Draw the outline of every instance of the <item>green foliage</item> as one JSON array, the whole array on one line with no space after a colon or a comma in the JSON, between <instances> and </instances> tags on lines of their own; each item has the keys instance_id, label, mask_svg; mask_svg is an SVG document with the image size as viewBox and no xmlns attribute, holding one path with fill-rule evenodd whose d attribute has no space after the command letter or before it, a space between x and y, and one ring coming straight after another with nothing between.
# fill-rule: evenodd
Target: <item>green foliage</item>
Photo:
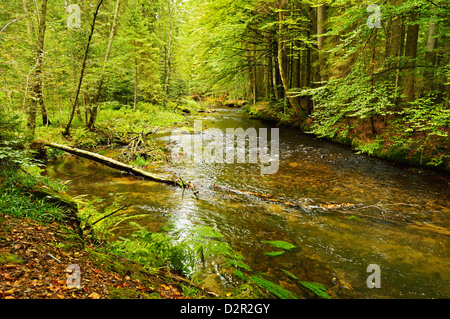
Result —
<instances>
[{"instance_id":1,"label":"green foliage","mask_svg":"<svg viewBox=\"0 0 450 319\"><path fill-rule=\"evenodd\" d=\"M145 166L153 162L152 161L151 159L148 159L140 155L138 155L130 164L134 166L141 166L139 167Z\"/></svg>"},{"instance_id":2,"label":"green foliage","mask_svg":"<svg viewBox=\"0 0 450 319\"><path fill-rule=\"evenodd\" d=\"M103 143L104 142L104 138L94 132L89 131L87 128L83 127L77 127L72 130L72 134L73 140L75 145L81 148L90 148L98 145Z\"/></svg>"},{"instance_id":3,"label":"green foliage","mask_svg":"<svg viewBox=\"0 0 450 319\"><path fill-rule=\"evenodd\" d=\"M444 129L450 127L450 109L446 108L443 103L438 103L435 93L430 93L427 97L419 98L409 103L405 109L397 114L404 116L403 120L407 127L406 132L413 132L411 131L423 132L429 135L433 135L444 138L448 138L448 132Z\"/></svg>"},{"instance_id":4,"label":"green foliage","mask_svg":"<svg viewBox=\"0 0 450 319\"><path fill-rule=\"evenodd\" d=\"M145 269L150 270L156 268L169 267L174 271L180 271L189 272L188 267L193 267L188 262L192 260L189 248L183 243L176 243L168 234L162 233L154 233L146 230L142 227L134 223L139 229L133 233L133 238L123 238L111 244L111 248L114 253L137 262L142 265Z\"/></svg>"},{"instance_id":5,"label":"green foliage","mask_svg":"<svg viewBox=\"0 0 450 319\"><path fill-rule=\"evenodd\" d=\"M380 145L380 141L376 140L371 142L365 143L359 143L355 141L354 144L356 151L357 149L357 154L367 154L371 156L379 154L379 152L382 146Z\"/></svg>"},{"instance_id":6,"label":"green foliage","mask_svg":"<svg viewBox=\"0 0 450 319\"><path fill-rule=\"evenodd\" d=\"M196 229L196 235L207 238L223 238L223 235L215 230L213 227L206 226L202 226Z\"/></svg>"},{"instance_id":7,"label":"green foliage","mask_svg":"<svg viewBox=\"0 0 450 319\"><path fill-rule=\"evenodd\" d=\"M59 192L65 189L60 183L52 181L47 178L34 176L20 171L13 167L4 167L0 172L0 212L18 217L26 217L32 219L48 222L59 221L63 220L66 212L65 209L57 206L45 196L34 196L37 192L37 187L45 187Z\"/></svg>"},{"instance_id":8,"label":"green foliage","mask_svg":"<svg viewBox=\"0 0 450 319\"><path fill-rule=\"evenodd\" d=\"M264 254L271 257L279 256L284 254L286 252L284 251L274 251L270 252L265 252Z\"/></svg>"},{"instance_id":9,"label":"green foliage","mask_svg":"<svg viewBox=\"0 0 450 319\"><path fill-rule=\"evenodd\" d=\"M212 227L206 226L200 226L193 230L191 234L182 240L176 240L175 234L165 233L156 233L145 230L143 227L133 222L129 223L139 230L133 232L132 238L122 238L111 244L111 248L114 253L137 262L142 265L147 269L152 269L162 267L169 267L174 271L178 271L182 272L186 275L190 275L194 273L199 265L203 265L207 261L223 258L225 262L225 267L232 267L236 270L240 269L250 271L252 270L244 261L244 257L239 253L233 250L228 243L219 240L224 236Z\"/></svg>"},{"instance_id":10,"label":"green foliage","mask_svg":"<svg viewBox=\"0 0 450 319\"><path fill-rule=\"evenodd\" d=\"M326 292L327 290L325 286L319 283L315 282L311 282L299 281L299 283L311 291L316 295L322 298L327 299L331 299L329 295Z\"/></svg>"},{"instance_id":11,"label":"green foliage","mask_svg":"<svg viewBox=\"0 0 450 319\"><path fill-rule=\"evenodd\" d=\"M287 290L276 284L272 282L262 278L258 276L252 276L251 279L254 282L259 286L264 289L265 289L270 293L275 296L281 299L297 299L297 298L291 291Z\"/></svg>"},{"instance_id":12,"label":"green foliage","mask_svg":"<svg viewBox=\"0 0 450 319\"><path fill-rule=\"evenodd\" d=\"M142 132L147 133L153 130L157 127L165 127L170 126L176 123L184 121L184 117L179 114L163 108L157 105L147 103L139 102L137 106L137 110L133 111L132 109L123 107L119 110L109 109L101 110L98 121L99 125L110 128L113 128L116 133L120 136L128 133L129 132Z\"/></svg>"},{"instance_id":13,"label":"green foliage","mask_svg":"<svg viewBox=\"0 0 450 319\"><path fill-rule=\"evenodd\" d=\"M315 111L312 116L314 122L312 132L318 136L329 137L334 137L339 129L337 124L345 118L367 119L374 116L383 115L387 115L387 110L393 107L392 101L395 97L393 87L388 82L384 83L379 83L375 86L371 86L369 76L361 70L361 66L355 66L350 74L345 77L328 81L325 85L315 89L307 89L301 92L301 94L311 94L316 104Z\"/></svg>"},{"instance_id":14,"label":"green foliage","mask_svg":"<svg viewBox=\"0 0 450 319\"><path fill-rule=\"evenodd\" d=\"M292 273L285 269L281 269L282 272L284 273L290 278L294 280L298 280L299 278Z\"/></svg>"},{"instance_id":15,"label":"green foliage","mask_svg":"<svg viewBox=\"0 0 450 319\"><path fill-rule=\"evenodd\" d=\"M12 166L19 167L28 167L35 166L40 162L33 159L33 151L25 149L26 139L20 135L21 131L17 129L20 125L18 116L11 116L6 114L4 109L0 106L0 167Z\"/></svg>"},{"instance_id":16,"label":"green foliage","mask_svg":"<svg viewBox=\"0 0 450 319\"><path fill-rule=\"evenodd\" d=\"M280 248L286 250L290 250L296 247L296 246L290 243L284 241L278 240L276 241L263 241L263 242L271 245L276 248Z\"/></svg>"}]
</instances>

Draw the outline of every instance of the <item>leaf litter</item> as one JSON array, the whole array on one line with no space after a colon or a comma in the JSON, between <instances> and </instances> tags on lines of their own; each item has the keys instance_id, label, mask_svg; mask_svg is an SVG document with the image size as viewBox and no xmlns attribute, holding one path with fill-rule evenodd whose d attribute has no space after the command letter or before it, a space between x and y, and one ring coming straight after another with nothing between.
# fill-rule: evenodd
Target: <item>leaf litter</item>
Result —
<instances>
[{"instance_id":1,"label":"leaf litter","mask_svg":"<svg viewBox=\"0 0 450 319\"><path fill-rule=\"evenodd\" d=\"M135 299L148 298L181 299L188 298L183 294L181 285L168 274L163 273L153 274L146 273L141 270L135 272L140 276L132 276L133 271L127 270L126 274L108 269L97 262L88 251L94 247L84 246L81 240L74 239L70 231L55 223L45 225L26 218L16 218L8 215L0 214L0 299L88 299L131 298ZM73 287L68 280L69 274L66 270L68 266L76 264L80 267L81 287ZM117 294L122 288L127 294ZM123 264L131 262L124 259ZM140 267L134 263L133 267Z\"/></svg>"}]
</instances>

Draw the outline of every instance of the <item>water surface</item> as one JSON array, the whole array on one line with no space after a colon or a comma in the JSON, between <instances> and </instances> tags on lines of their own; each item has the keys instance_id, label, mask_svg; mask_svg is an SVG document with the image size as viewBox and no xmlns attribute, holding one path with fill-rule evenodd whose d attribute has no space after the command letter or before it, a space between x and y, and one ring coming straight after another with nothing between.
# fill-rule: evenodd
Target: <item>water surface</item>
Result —
<instances>
[{"instance_id":1,"label":"water surface","mask_svg":"<svg viewBox=\"0 0 450 319\"><path fill-rule=\"evenodd\" d=\"M355 153L347 147L309 136L289 128L280 128L279 171L272 175L260 175L261 164L217 164L191 163L159 167L158 171L174 173L195 184L200 192L198 199L189 191L136 178L83 159L72 157L47 164L47 174L69 182L69 194L95 196L111 202L115 198L132 205L124 214L134 217L115 226L114 233L128 236L131 230L128 222L132 220L156 232L169 225L175 240L186 238L200 225L211 226L225 236L221 239L242 255L254 274L262 272L263 276L302 297L307 296L299 283L286 274L286 270L303 281L323 282L333 298L450 298L450 270L449 227L450 223L449 180L438 173L410 169ZM232 108L196 116L206 128L218 128L225 132L227 128L270 128L274 125L247 116ZM228 291L240 282L222 259L209 260L199 276L213 289ZM366 271L369 264L378 264L381 270L381 288L369 289L365 281L369 275ZM281 240L294 244L295 248L279 256L267 256L267 252L277 250L265 241ZM177 144L172 134L154 135L157 143L168 145L169 150ZM206 141L211 138L206 130L201 137Z\"/></svg>"}]
</instances>

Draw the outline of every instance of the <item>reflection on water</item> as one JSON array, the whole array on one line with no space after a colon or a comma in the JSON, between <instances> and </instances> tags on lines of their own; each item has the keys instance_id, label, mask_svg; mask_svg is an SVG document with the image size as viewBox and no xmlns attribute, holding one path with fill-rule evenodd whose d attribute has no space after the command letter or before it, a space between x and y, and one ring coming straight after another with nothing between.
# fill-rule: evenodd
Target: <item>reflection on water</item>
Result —
<instances>
[{"instance_id":1,"label":"reflection on water","mask_svg":"<svg viewBox=\"0 0 450 319\"><path fill-rule=\"evenodd\" d=\"M135 217L135 221L157 232L169 224L172 232L180 238L186 237L198 225L211 226L224 235L224 239L233 249L242 254L253 271L265 273L274 282L300 295L303 290L286 274L286 270L302 280L323 283L335 298L372 298L387 297L410 298L450 298L450 261L449 238L450 212L448 200L450 196L448 179L436 173L413 171L382 161L355 154L348 148L309 136L288 128L280 128L280 163L278 173L271 175L260 175L260 164L212 164L196 163L162 167L161 170L178 174L199 186L200 200L195 199L192 194L171 186L140 180L83 159L68 158L48 165L46 174L66 180L71 180L69 193L76 195L87 194L111 200L121 194L124 202L134 204L126 213ZM270 127L267 123L249 118L233 109L220 109L216 113L197 116L207 128L253 128ZM226 273L226 267L215 261L204 271L214 277L218 287L229 287L237 280ZM366 284L368 264L378 264L381 269L381 289L369 289ZM295 248L279 256L269 256L264 253L275 250L264 241L281 240L294 244ZM156 137L157 142L175 146L172 135L163 134ZM126 235L130 230L126 222L115 227L117 234ZM240 195L235 190L248 192Z\"/></svg>"}]
</instances>

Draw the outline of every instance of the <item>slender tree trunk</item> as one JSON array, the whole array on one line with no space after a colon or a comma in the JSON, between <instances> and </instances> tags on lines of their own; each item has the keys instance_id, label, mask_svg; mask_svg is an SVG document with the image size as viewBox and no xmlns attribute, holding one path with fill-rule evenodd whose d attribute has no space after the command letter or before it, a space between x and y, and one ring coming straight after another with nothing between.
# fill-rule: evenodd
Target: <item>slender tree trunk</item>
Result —
<instances>
[{"instance_id":1,"label":"slender tree trunk","mask_svg":"<svg viewBox=\"0 0 450 319\"><path fill-rule=\"evenodd\" d=\"M424 71L424 76L425 80L423 93L426 93L436 89L435 82L435 70L434 70L436 63L436 55L437 39L435 36L435 29L436 25L433 21L429 26L429 30L428 34L426 54L425 56L427 64L427 66Z\"/></svg>"},{"instance_id":2,"label":"slender tree trunk","mask_svg":"<svg viewBox=\"0 0 450 319\"><path fill-rule=\"evenodd\" d=\"M29 15L27 0L22 0L23 7L25 16L28 18L26 18L27 32L28 38L31 44L33 37L33 27L31 22L31 18Z\"/></svg>"},{"instance_id":3,"label":"slender tree trunk","mask_svg":"<svg viewBox=\"0 0 450 319\"><path fill-rule=\"evenodd\" d=\"M319 67L318 80L321 81L326 81L327 77L325 73L326 69L325 66L326 58L324 52L324 44L325 38L324 34L326 33L326 18L327 20L326 13L327 7L324 3L317 8L317 38L318 54L319 64L318 69Z\"/></svg>"},{"instance_id":4,"label":"slender tree trunk","mask_svg":"<svg viewBox=\"0 0 450 319\"><path fill-rule=\"evenodd\" d=\"M325 37L324 35L326 31L325 31L326 11L326 6L327 5L323 4L318 7L317 8L317 40L319 52L323 50Z\"/></svg>"},{"instance_id":5,"label":"slender tree trunk","mask_svg":"<svg viewBox=\"0 0 450 319\"><path fill-rule=\"evenodd\" d=\"M134 96L133 111L136 111L137 102L138 84L138 59L136 45L136 41L134 41L135 54L135 58L134 60L135 66L134 91Z\"/></svg>"},{"instance_id":6,"label":"slender tree trunk","mask_svg":"<svg viewBox=\"0 0 450 319\"><path fill-rule=\"evenodd\" d=\"M273 65L272 60L273 62L272 54L268 53L270 54L267 54L266 61L267 65L265 68L266 71L265 76L265 85L266 83L265 92L265 96L267 100L269 100L271 96L272 94L273 96ZM272 40L269 35L269 38L266 40L269 42L268 47L268 52L270 52L270 41Z\"/></svg>"},{"instance_id":7,"label":"slender tree trunk","mask_svg":"<svg viewBox=\"0 0 450 319\"><path fill-rule=\"evenodd\" d=\"M280 75L286 96L288 99L293 109L295 114L303 121L307 116L306 112L301 107L297 102L289 91L290 90L289 85L288 79L286 73L283 63L283 52L285 48L283 36L283 10L286 4L287 0L281 0L279 7L279 24L278 47L278 60L280 72Z\"/></svg>"},{"instance_id":8,"label":"slender tree trunk","mask_svg":"<svg viewBox=\"0 0 450 319\"><path fill-rule=\"evenodd\" d=\"M274 35L273 38L274 39L272 43L272 57L273 73L272 71L273 79L272 77L273 84L273 88L275 100L278 101L282 98L282 94L279 86L280 82L279 80L280 78L279 68L278 57L278 46L277 42L276 35Z\"/></svg>"},{"instance_id":9,"label":"slender tree trunk","mask_svg":"<svg viewBox=\"0 0 450 319\"><path fill-rule=\"evenodd\" d=\"M374 37L372 48L371 66L371 79L370 83L372 88L374 87L374 81L375 63L376 47L377 29L374 29L375 34ZM374 118L374 114L370 115L369 120L371 131L372 134L375 135L377 134L375 127Z\"/></svg>"},{"instance_id":10,"label":"slender tree trunk","mask_svg":"<svg viewBox=\"0 0 450 319\"><path fill-rule=\"evenodd\" d=\"M253 73L253 79L252 89L253 101L253 105L256 105L257 97L257 72L256 53L256 45L254 45L253 52L253 67L252 65Z\"/></svg>"},{"instance_id":11,"label":"slender tree trunk","mask_svg":"<svg viewBox=\"0 0 450 319\"><path fill-rule=\"evenodd\" d=\"M36 121L37 105L39 104L41 108L42 112L44 126L48 123L48 119L46 110L43 102L42 77L42 65L44 49L44 43L46 27L47 0L43 0L39 14L40 18L39 29L39 33L36 52L37 54L35 68L33 76L33 86L32 95L28 111L27 122L27 126L30 133L34 135L35 130L36 126Z\"/></svg>"},{"instance_id":12,"label":"slender tree trunk","mask_svg":"<svg viewBox=\"0 0 450 319\"><path fill-rule=\"evenodd\" d=\"M404 101L411 101L414 99L415 77L415 60L417 53L419 26L418 24L410 24L407 29L407 35L405 49L405 68L403 76L403 93L405 97ZM410 19L415 23L416 19L415 13Z\"/></svg>"},{"instance_id":13,"label":"slender tree trunk","mask_svg":"<svg viewBox=\"0 0 450 319\"><path fill-rule=\"evenodd\" d=\"M99 79L97 89L93 101L94 106L93 106L91 114L90 119L87 125L88 129L90 130L94 129L95 123L97 118L98 110L98 105L100 98L105 76L106 70L107 65L113 42L116 30L119 10L120 4L120 0L117 0L115 12L113 21L110 33L108 44L105 56L101 74Z\"/></svg>"},{"instance_id":14,"label":"slender tree trunk","mask_svg":"<svg viewBox=\"0 0 450 319\"><path fill-rule=\"evenodd\" d=\"M80 77L79 80L75 97L74 102L72 107L72 111L64 133L62 134L65 135L69 135L70 133L70 127L78 104L78 100L81 88L85 70L86 66L87 58L91 41L93 34L98 13L101 5L102 5L103 1L104 0L99 0L98 4L94 13L93 21L91 25L91 28L87 44L84 55L83 60Z\"/></svg>"},{"instance_id":15,"label":"slender tree trunk","mask_svg":"<svg viewBox=\"0 0 450 319\"><path fill-rule=\"evenodd\" d=\"M173 29L172 31L173 25L172 27L173 11L173 6L170 0L169 3L169 35L167 52L166 65L167 65L166 70L166 76L164 84L164 106L166 106L169 88L169 84L171 73L171 59L172 37Z\"/></svg>"}]
</instances>

